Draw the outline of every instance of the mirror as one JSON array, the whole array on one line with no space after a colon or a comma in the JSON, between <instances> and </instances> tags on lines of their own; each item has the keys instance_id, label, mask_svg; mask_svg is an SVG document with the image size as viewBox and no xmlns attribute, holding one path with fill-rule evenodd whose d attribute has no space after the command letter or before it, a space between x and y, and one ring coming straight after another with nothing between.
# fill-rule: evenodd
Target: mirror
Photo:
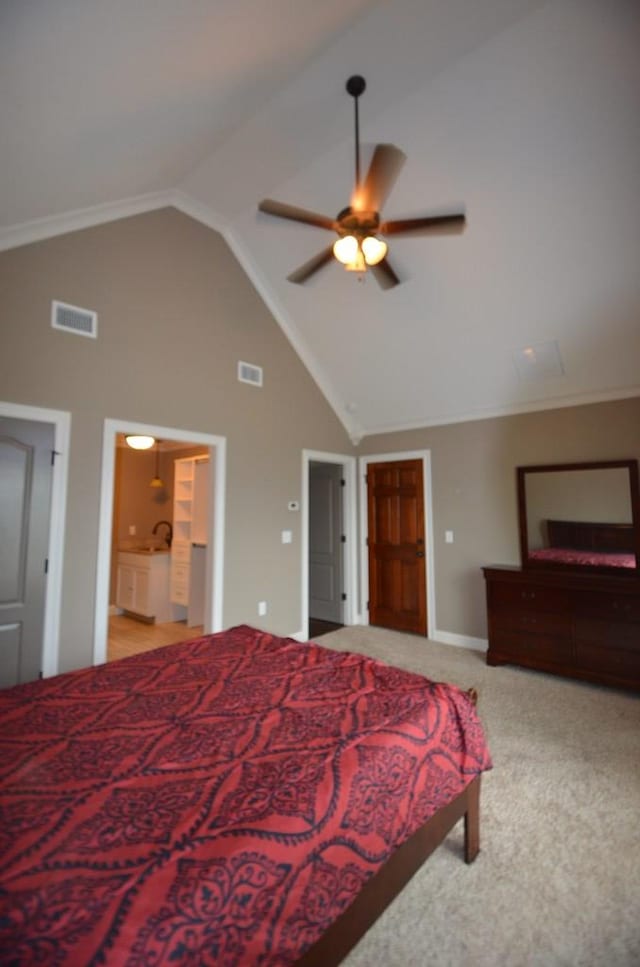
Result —
<instances>
[{"instance_id":1,"label":"mirror","mask_svg":"<svg viewBox=\"0 0 640 967\"><path fill-rule=\"evenodd\" d=\"M570 568L638 575L640 556L640 508L638 494L638 460L632 460L520 467L517 472L521 557L523 567Z\"/></svg>"}]
</instances>

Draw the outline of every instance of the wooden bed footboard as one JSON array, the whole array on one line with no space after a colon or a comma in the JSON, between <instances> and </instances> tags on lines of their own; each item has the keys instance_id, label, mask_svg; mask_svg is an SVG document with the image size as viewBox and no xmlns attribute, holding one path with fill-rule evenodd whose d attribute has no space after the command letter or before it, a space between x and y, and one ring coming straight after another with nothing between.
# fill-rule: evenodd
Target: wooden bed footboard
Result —
<instances>
[{"instance_id":1,"label":"wooden bed footboard","mask_svg":"<svg viewBox=\"0 0 640 967\"><path fill-rule=\"evenodd\" d=\"M372 925L430 855L442 842L456 823L464 816L464 858L467 863L473 862L479 851L479 806L481 778L479 774L457 798L437 812L404 843L366 884L353 902L312 947L296 962L299 967L336 967Z\"/></svg>"}]
</instances>

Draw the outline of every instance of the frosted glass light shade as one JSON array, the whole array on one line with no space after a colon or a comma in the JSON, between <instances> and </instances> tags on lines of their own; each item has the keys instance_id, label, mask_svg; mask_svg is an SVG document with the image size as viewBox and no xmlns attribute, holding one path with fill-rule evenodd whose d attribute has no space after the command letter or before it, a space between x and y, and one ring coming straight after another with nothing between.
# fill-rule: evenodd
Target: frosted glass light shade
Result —
<instances>
[{"instance_id":1,"label":"frosted glass light shade","mask_svg":"<svg viewBox=\"0 0 640 967\"><path fill-rule=\"evenodd\" d=\"M356 237L352 235L348 235L340 238L334 243L333 250L335 257L342 263L346 265L355 261L357 257L359 249L358 241Z\"/></svg>"},{"instance_id":2,"label":"frosted glass light shade","mask_svg":"<svg viewBox=\"0 0 640 967\"><path fill-rule=\"evenodd\" d=\"M386 243L382 240L374 236L366 236L362 242L362 250L365 260L368 265L376 265L386 256L388 248Z\"/></svg>"},{"instance_id":3,"label":"frosted glass light shade","mask_svg":"<svg viewBox=\"0 0 640 967\"><path fill-rule=\"evenodd\" d=\"M155 439L153 436L143 435L127 435L125 438L127 444L133 449L142 450L150 449L155 443Z\"/></svg>"}]
</instances>

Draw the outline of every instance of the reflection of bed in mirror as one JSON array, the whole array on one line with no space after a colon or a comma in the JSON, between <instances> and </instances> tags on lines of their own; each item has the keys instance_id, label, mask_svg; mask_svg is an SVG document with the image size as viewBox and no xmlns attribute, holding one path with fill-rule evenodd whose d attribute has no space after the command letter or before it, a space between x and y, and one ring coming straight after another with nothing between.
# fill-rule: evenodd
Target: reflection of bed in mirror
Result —
<instances>
[{"instance_id":1,"label":"reflection of bed in mirror","mask_svg":"<svg viewBox=\"0 0 640 967\"><path fill-rule=\"evenodd\" d=\"M546 539L545 546L529 550L529 560L538 563L623 568L636 568L634 528L632 524L560 520L545 520L543 528L543 532Z\"/></svg>"},{"instance_id":2,"label":"reflection of bed in mirror","mask_svg":"<svg viewBox=\"0 0 640 967\"><path fill-rule=\"evenodd\" d=\"M521 566L493 566L482 569L486 578L489 645L486 662L493 665L509 663L599 683L640 690L640 544L640 506L637 459L517 468L517 481Z\"/></svg>"},{"instance_id":3,"label":"reflection of bed in mirror","mask_svg":"<svg viewBox=\"0 0 640 967\"><path fill-rule=\"evenodd\" d=\"M553 566L611 569L634 568L639 544L638 469L636 459L588 463L518 467L517 482L522 567ZM628 554L630 558L619 558L618 554Z\"/></svg>"}]
</instances>

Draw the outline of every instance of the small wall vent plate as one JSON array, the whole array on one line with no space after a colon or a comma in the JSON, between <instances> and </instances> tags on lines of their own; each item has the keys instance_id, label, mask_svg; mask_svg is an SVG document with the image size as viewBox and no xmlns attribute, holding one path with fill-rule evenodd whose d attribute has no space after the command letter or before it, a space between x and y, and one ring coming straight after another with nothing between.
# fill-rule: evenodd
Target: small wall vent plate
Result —
<instances>
[{"instance_id":1,"label":"small wall vent plate","mask_svg":"<svg viewBox=\"0 0 640 967\"><path fill-rule=\"evenodd\" d=\"M261 388L263 384L263 371L261 367L242 361L238 361L238 380Z\"/></svg>"},{"instance_id":2,"label":"small wall vent plate","mask_svg":"<svg viewBox=\"0 0 640 967\"><path fill-rule=\"evenodd\" d=\"M93 311L54 300L52 303L51 322L52 327L71 333L97 339L97 313Z\"/></svg>"}]
</instances>

